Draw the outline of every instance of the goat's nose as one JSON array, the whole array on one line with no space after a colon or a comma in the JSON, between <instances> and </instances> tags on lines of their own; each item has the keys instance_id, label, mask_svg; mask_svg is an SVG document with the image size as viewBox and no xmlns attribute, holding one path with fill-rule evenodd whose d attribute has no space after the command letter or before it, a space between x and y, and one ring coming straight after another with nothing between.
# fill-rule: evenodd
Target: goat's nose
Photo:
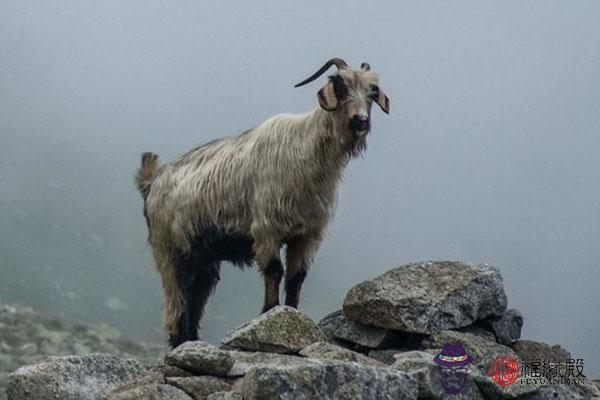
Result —
<instances>
[{"instance_id":1,"label":"goat's nose","mask_svg":"<svg viewBox=\"0 0 600 400\"><path fill-rule=\"evenodd\" d=\"M368 129L369 125L369 120L368 116L364 115L354 115L351 121L351 125L354 130L356 131L360 131Z\"/></svg>"}]
</instances>

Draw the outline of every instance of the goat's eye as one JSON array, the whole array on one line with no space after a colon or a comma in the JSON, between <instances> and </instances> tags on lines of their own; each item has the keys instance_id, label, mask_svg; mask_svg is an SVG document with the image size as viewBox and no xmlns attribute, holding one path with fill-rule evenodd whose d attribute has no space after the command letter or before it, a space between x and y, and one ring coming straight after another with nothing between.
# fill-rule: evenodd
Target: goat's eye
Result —
<instances>
[{"instance_id":1,"label":"goat's eye","mask_svg":"<svg viewBox=\"0 0 600 400\"><path fill-rule=\"evenodd\" d=\"M375 85L371 85L370 89L371 89L369 96L369 97L371 100L375 100L378 98L379 94L379 87Z\"/></svg>"}]
</instances>

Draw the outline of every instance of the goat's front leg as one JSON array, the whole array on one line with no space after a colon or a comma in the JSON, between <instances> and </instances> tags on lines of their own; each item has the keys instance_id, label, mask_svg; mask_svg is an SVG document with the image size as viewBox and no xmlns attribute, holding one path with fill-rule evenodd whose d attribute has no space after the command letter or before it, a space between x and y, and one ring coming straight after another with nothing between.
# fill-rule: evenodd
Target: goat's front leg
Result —
<instances>
[{"instance_id":1,"label":"goat's front leg","mask_svg":"<svg viewBox=\"0 0 600 400\"><path fill-rule=\"evenodd\" d=\"M284 273L284 269L280 257L278 244L273 243L255 242L255 258L259 268L263 276L265 289L264 300L262 311L263 313L279 305L279 297L280 283Z\"/></svg>"},{"instance_id":2,"label":"goat's front leg","mask_svg":"<svg viewBox=\"0 0 600 400\"><path fill-rule=\"evenodd\" d=\"M286 261L285 286L286 295L285 296L285 304L292 307L297 308L299 303L301 289L307 273L309 265L315 252L318 247L319 242L318 237L308 236L298 238L287 244Z\"/></svg>"},{"instance_id":3,"label":"goat's front leg","mask_svg":"<svg viewBox=\"0 0 600 400\"><path fill-rule=\"evenodd\" d=\"M262 313L266 312L274 307L278 306L280 304L279 299L280 283L283 277L284 269L281 260L277 257L273 257L262 272L264 280L265 289L264 300L262 311Z\"/></svg>"}]
</instances>

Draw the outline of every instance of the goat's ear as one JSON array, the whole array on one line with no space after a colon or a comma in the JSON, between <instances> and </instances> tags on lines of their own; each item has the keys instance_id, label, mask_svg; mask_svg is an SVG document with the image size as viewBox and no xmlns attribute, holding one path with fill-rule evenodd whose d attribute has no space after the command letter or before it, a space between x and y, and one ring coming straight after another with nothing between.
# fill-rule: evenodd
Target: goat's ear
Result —
<instances>
[{"instance_id":1,"label":"goat's ear","mask_svg":"<svg viewBox=\"0 0 600 400\"><path fill-rule=\"evenodd\" d=\"M338 105L338 100L335 93L334 85L332 81L327 81L329 82L318 91L318 100L321 108L327 111L332 111L336 109Z\"/></svg>"},{"instance_id":2,"label":"goat's ear","mask_svg":"<svg viewBox=\"0 0 600 400\"><path fill-rule=\"evenodd\" d=\"M381 88L378 88L378 94L376 98L374 99L375 101L386 114L389 114L389 100Z\"/></svg>"}]
</instances>

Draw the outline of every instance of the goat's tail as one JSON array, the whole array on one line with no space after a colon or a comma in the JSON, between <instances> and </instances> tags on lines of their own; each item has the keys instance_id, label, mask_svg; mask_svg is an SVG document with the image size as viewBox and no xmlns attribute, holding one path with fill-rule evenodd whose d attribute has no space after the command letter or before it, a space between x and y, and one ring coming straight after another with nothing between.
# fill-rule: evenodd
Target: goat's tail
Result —
<instances>
[{"instance_id":1,"label":"goat's tail","mask_svg":"<svg viewBox=\"0 0 600 400\"><path fill-rule=\"evenodd\" d=\"M139 168L135 177L135 181L136 185L142 196L144 200L146 200L155 176L159 166L159 160L158 155L150 152L143 152L141 159L141 165Z\"/></svg>"}]
</instances>

